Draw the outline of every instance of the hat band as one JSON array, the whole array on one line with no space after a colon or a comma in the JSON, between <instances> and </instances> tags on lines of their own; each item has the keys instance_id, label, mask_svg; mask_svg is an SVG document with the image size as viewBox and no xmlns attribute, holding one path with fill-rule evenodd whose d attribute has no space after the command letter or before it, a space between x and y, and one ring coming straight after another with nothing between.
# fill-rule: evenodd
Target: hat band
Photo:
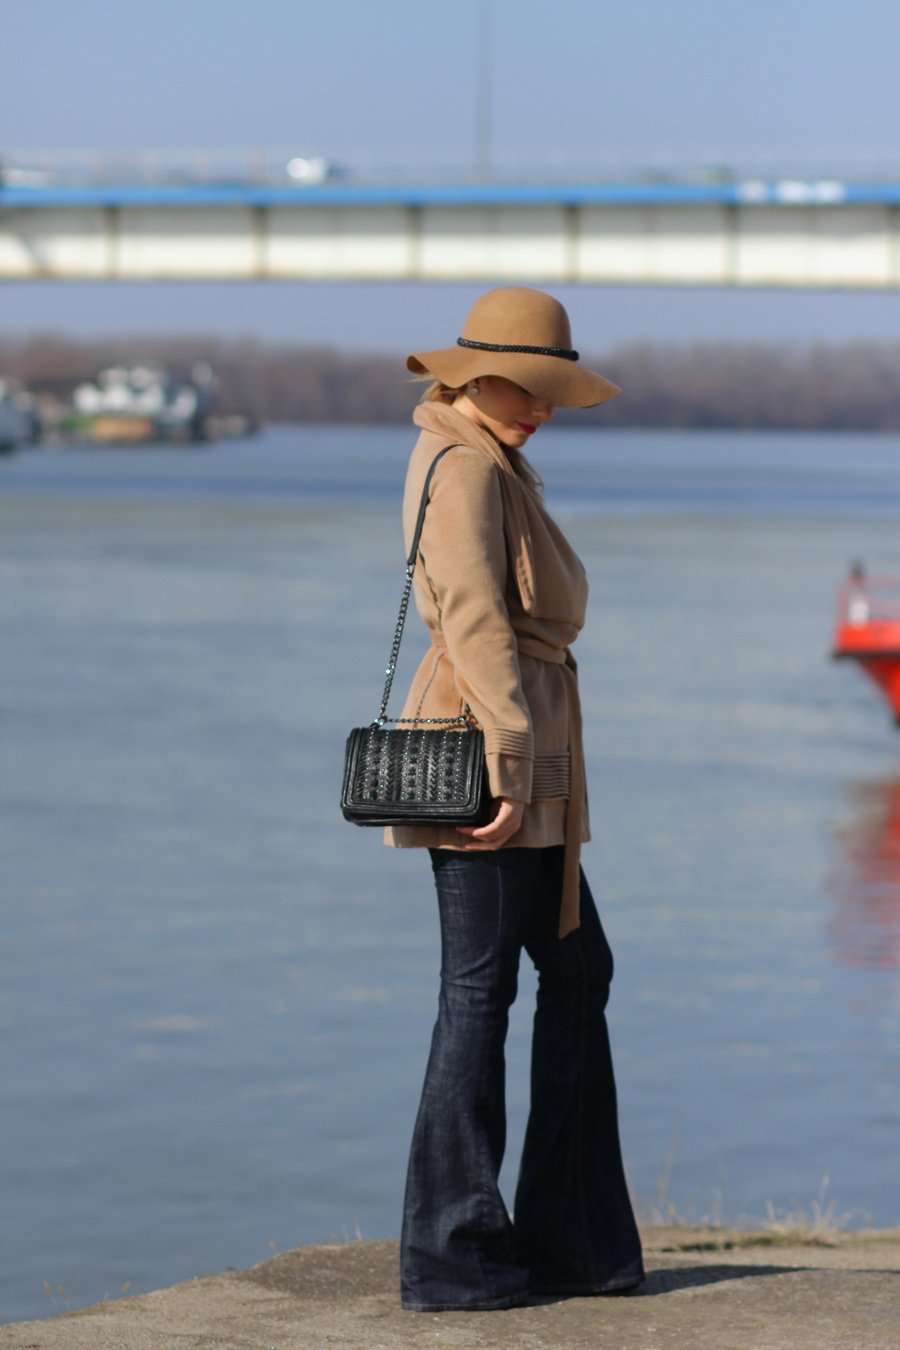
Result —
<instances>
[{"instance_id":1,"label":"hat band","mask_svg":"<svg viewBox=\"0 0 900 1350\"><path fill-rule=\"evenodd\" d=\"M580 354L576 351L553 347L536 346L519 344L498 344L486 343L469 340L459 337L456 344L465 348L471 348L494 352L551 356L571 361L577 361Z\"/></svg>"}]
</instances>

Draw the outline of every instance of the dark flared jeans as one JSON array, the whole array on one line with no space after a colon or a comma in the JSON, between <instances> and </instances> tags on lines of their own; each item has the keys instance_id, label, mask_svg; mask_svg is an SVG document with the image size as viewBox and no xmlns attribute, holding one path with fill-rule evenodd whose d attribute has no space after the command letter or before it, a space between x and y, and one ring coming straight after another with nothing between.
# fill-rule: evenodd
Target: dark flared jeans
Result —
<instances>
[{"instance_id":1,"label":"dark flared jeans","mask_svg":"<svg viewBox=\"0 0 900 1350\"><path fill-rule=\"evenodd\" d=\"M403 1307L414 1310L487 1309L514 1306L531 1293L603 1294L635 1286L643 1277L640 1243L625 1182L618 1135L616 1097L605 1015L613 962L587 883L581 878L581 927L561 940L557 936L564 848L540 849L511 848L488 853L431 850L440 911L442 960L439 1008L410 1155L403 1223L401 1274ZM530 1108L512 1220L497 1187L506 1139L504 1044L523 946L536 967L539 980L533 1034Z\"/></svg>"}]
</instances>

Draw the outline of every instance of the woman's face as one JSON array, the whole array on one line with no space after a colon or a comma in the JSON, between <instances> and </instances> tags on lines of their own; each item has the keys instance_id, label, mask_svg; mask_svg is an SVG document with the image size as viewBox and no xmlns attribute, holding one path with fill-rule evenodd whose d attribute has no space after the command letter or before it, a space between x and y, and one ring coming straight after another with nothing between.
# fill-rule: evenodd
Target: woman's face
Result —
<instances>
[{"instance_id":1,"label":"woman's face","mask_svg":"<svg viewBox=\"0 0 900 1350\"><path fill-rule=\"evenodd\" d=\"M493 435L502 445L513 448L521 448L541 425L550 419L554 410L554 405L533 395L512 381L499 376L484 376L470 382L454 403L455 407Z\"/></svg>"}]
</instances>

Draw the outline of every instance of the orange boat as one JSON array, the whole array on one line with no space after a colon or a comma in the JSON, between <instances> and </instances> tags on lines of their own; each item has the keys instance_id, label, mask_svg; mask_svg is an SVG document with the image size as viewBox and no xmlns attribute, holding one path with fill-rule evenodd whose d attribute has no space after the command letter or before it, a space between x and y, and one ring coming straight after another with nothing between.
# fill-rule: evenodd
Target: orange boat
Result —
<instances>
[{"instance_id":1,"label":"orange boat","mask_svg":"<svg viewBox=\"0 0 900 1350\"><path fill-rule=\"evenodd\" d=\"M895 724L900 725L900 577L867 576L861 564L854 564L849 577L839 592L837 621L832 654L834 659L854 660L884 694L893 712Z\"/></svg>"}]
</instances>

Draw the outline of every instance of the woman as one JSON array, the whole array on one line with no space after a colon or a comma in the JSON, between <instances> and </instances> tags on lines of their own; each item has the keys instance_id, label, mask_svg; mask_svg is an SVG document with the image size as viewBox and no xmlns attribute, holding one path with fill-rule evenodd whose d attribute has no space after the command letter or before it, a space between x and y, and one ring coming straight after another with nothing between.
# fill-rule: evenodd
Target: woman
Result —
<instances>
[{"instance_id":1,"label":"woman","mask_svg":"<svg viewBox=\"0 0 900 1350\"><path fill-rule=\"evenodd\" d=\"M455 348L409 356L408 368L435 379L413 416L421 431L408 468L403 522L409 545L426 473L439 451L451 445L434 472L415 574L415 597L432 642L407 695L404 717L454 717L467 704L484 732L493 819L481 828L394 827L387 832L392 847L428 847L437 888L442 942L441 999L409 1161L401 1256L402 1306L418 1311L507 1308L535 1293L602 1294L632 1288L643 1279L640 1244L623 1176L617 1126L615 1091L604 1013L613 963L578 857L588 831L576 667L569 650L584 621L588 585L581 563L541 503L539 480L520 451L559 406L593 406L617 394L617 386L578 365L564 307L542 291L513 287L490 291L475 303ZM532 1055L531 1105L512 1221L497 1186L505 1144L504 1045L523 946L539 975Z\"/></svg>"}]
</instances>

